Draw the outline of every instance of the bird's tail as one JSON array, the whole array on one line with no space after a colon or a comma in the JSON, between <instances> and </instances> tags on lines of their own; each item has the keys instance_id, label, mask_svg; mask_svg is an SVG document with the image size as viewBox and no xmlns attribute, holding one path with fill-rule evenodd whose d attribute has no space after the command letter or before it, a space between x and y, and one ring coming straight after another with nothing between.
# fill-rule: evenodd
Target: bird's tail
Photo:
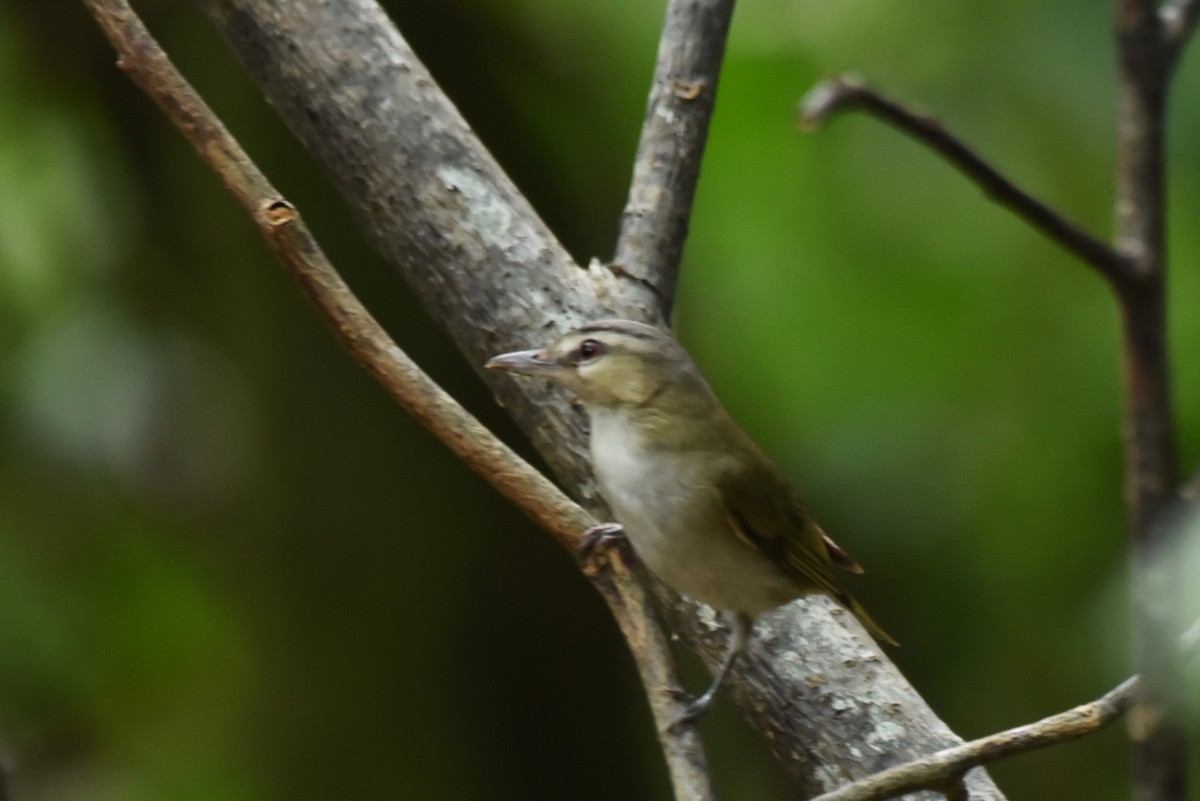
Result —
<instances>
[{"instance_id":1,"label":"bird's tail","mask_svg":"<svg viewBox=\"0 0 1200 801\"><path fill-rule=\"evenodd\" d=\"M898 642L881 627L855 598L848 593L843 592L838 595L837 600L854 614L871 635L877 640L893 646L899 646Z\"/></svg>"}]
</instances>

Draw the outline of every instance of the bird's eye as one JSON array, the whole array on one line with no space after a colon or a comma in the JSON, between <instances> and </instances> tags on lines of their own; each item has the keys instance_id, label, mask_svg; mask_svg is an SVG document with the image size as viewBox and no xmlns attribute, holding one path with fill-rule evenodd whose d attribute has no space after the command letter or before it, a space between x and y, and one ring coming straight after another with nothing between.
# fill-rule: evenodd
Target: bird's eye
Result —
<instances>
[{"instance_id":1,"label":"bird's eye","mask_svg":"<svg viewBox=\"0 0 1200 801\"><path fill-rule=\"evenodd\" d=\"M580 343L578 351L581 361L592 359L599 355L603 352L603 346L599 341L592 339L585 339Z\"/></svg>"}]
</instances>

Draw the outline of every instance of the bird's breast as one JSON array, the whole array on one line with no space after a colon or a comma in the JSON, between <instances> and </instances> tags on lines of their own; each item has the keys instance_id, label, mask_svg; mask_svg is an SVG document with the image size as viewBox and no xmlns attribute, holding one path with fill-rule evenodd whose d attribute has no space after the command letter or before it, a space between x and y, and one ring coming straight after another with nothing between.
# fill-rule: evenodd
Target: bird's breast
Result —
<instances>
[{"instance_id":1,"label":"bird's breast","mask_svg":"<svg viewBox=\"0 0 1200 801\"><path fill-rule=\"evenodd\" d=\"M591 446L594 473L601 491L638 556L657 577L676 590L716 607L756 614L800 595L791 579L757 550L733 535L712 480L712 456L692 450L651 447L641 430L624 420L593 414Z\"/></svg>"},{"instance_id":2,"label":"bird's breast","mask_svg":"<svg viewBox=\"0 0 1200 801\"><path fill-rule=\"evenodd\" d=\"M592 417L591 452L594 472L601 491L639 553L666 547L670 544L657 542L687 517L694 506L699 483L695 461L689 453L651 447L641 430L625 421L600 414ZM643 553L643 558L649 559L649 553Z\"/></svg>"}]
</instances>

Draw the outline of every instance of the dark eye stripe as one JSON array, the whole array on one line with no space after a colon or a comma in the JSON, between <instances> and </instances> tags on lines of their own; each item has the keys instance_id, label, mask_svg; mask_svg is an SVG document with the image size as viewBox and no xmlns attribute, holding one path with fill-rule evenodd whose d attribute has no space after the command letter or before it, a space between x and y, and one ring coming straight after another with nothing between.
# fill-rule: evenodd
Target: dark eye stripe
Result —
<instances>
[{"instance_id":1,"label":"dark eye stripe","mask_svg":"<svg viewBox=\"0 0 1200 801\"><path fill-rule=\"evenodd\" d=\"M580 360L589 360L601 354L604 350L603 344L594 339L585 339L580 344L578 350Z\"/></svg>"}]
</instances>

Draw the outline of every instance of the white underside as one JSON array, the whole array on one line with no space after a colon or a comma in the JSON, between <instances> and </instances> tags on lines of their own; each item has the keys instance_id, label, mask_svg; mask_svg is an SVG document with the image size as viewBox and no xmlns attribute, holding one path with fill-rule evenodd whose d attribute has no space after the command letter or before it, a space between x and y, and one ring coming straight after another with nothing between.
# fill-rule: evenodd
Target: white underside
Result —
<instances>
[{"instance_id":1,"label":"white underside","mask_svg":"<svg viewBox=\"0 0 1200 801\"><path fill-rule=\"evenodd\" d=\"M591 450L593 466L599 486L638 556L659 579L676 590L713 607L756 616L802 595L793 582L773 563L733 534L713 490L700 487L702 476L712 476L711 465L706 465L702 454L647 450L637 429L622 415L599 410L591 413Z\"/></svg>"}]
</instances>

